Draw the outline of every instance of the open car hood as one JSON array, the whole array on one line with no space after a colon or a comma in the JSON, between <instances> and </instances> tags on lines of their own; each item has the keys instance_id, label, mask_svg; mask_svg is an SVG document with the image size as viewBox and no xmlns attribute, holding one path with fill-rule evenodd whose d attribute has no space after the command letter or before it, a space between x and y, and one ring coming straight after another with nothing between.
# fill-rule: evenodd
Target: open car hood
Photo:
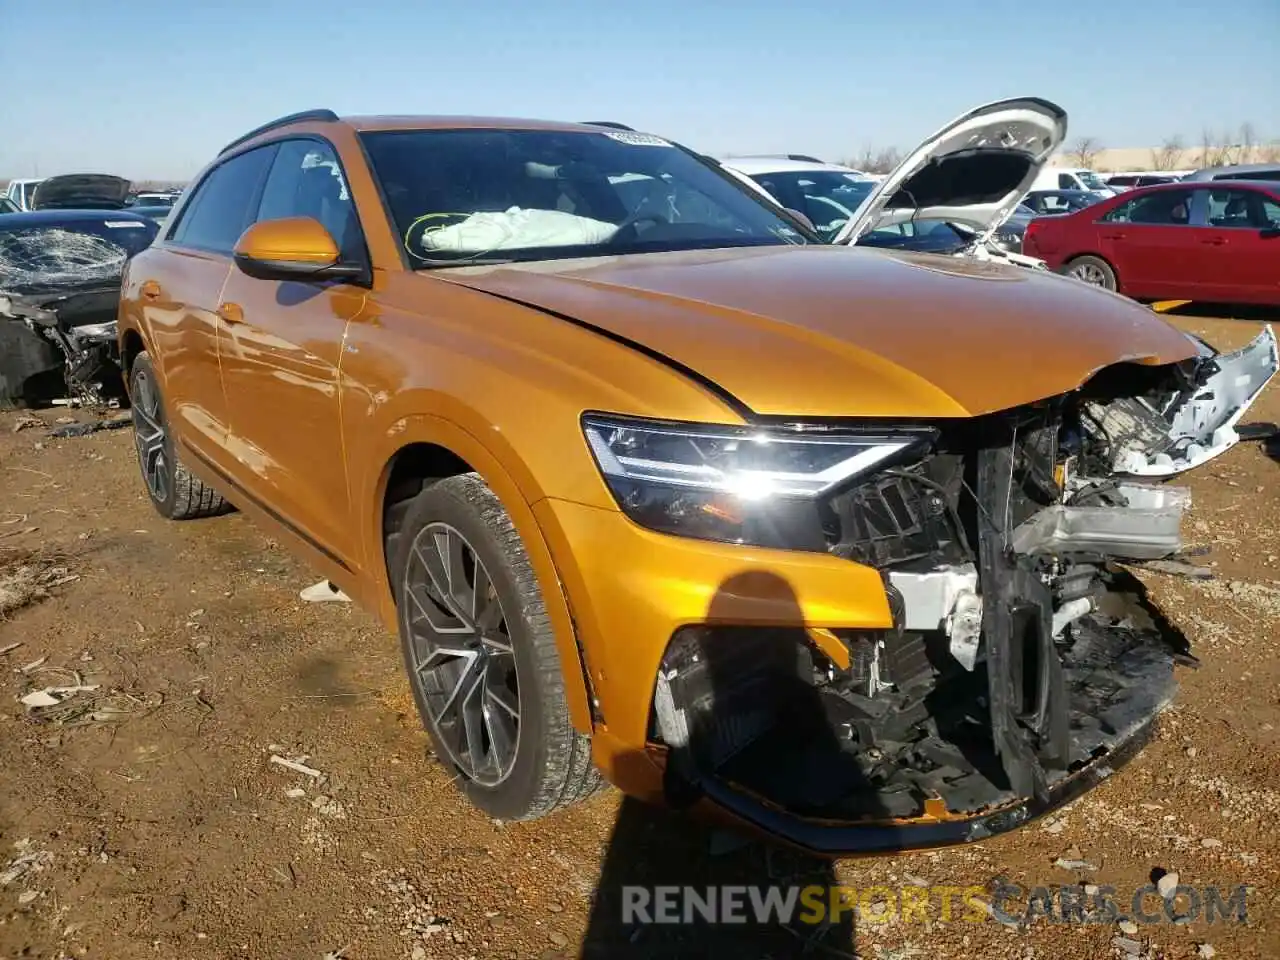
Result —
<instances>
[{"instance_id":1,"label":"open car hood","mask_svg":"<svg viewBox=\"0 0 1280 960\"><path fill-rule=\"evenodd\" d=\"M940 129L918 147L878 185L831 242L850 245L877 227L914 218L952 220L973 226L984 241L1009 216L1031 185L1039 171L1066 139L1068 114L1056 104L1039 98L1019 98L994 102L975 108Z\"/></svg>"},{"instance_id":2,"label":"open car hood","mask_svg":"<svg viewBox=\"0 0 1280 960\"><path fill-rule=\"evenodd\" d=\"M96 174L71 174L48 178L38 185L32 197L31 210L58 208L63 209L82 207L90 209L112 209L124 207L132 181L112 175Z\"/></svg>"}]
</instances>

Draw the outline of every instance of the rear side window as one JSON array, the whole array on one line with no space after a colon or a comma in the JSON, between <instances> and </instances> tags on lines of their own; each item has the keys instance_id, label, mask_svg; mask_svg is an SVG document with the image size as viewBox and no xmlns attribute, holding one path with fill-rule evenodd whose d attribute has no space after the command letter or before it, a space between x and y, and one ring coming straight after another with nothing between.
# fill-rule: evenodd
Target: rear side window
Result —
<instances>
[{"instance_id":1,"label":"rear side window","mask_svg":"<svg viewBox=\"0 0 1280 960\"><path fill-rule=\"evenodd\" d=\"M230 253L244 230L251 222L264 178L276 149L275 144L241 154L216 167L199 185L169 239L178 244L221 253Z\"/></svg>"},{"instance_id":2,"label":"rear side window","mask_svg":"<svg viewBox=\"0 0 1280 960\"><path fill-rule=\"evenodd\" d=\"M1099 219L1105 222L1121 222L1156 225L1187 225L1189 218L1192 190L1167 190L1145 195L1120 204Z\"/></svg>"}]
</instances>

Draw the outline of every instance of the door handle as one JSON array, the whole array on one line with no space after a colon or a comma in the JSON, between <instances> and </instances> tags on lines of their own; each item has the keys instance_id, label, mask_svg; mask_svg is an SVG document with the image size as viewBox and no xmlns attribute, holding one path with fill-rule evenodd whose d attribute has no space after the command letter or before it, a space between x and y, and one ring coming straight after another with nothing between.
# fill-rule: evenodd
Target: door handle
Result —
<instances>
[{"instance_id":1,"label":"door handle","mask_svg":"<svg viewBox=\"0 0 1280 960\"><path fill-rule=\"evenodd\" d=\"M153 280L146 280L140 285L139 292L144 299L154 301L159 299L163 292L159 284Z\"/></svg>"},{"instance_id":2,"label":"door handle","mask_svg":"<svg viewBox=\"0 0 1280 960\"><path fill-rule=\"evenodd\" d=\"M244 315L243 308L238 304L231 302L224 302L217 308L217 316L229 325L239 324L244 322Z\"/></svg>"},{"instance_id":3,"label":"door handle","mask_svg":"<svg viewBox=\"0 0 1280 960\"><path fill-rule=\"evenodd\" d=\"M1228 240L1224 238L1211 238L1202 240L1201 243L1207 245L1220 246L1228 244Z\"/></svg>"},{"instance_id":4,"label":"door handle","mask_svg":"<svg viewBox=\"0 0 1280 960\"><path fill-rule=\"evenodd\" d=\"M1123 240L1126 235L1122 233L1117 233L1103 234L1101 239L1108 240Z\"/></svg>"}]
</instances>

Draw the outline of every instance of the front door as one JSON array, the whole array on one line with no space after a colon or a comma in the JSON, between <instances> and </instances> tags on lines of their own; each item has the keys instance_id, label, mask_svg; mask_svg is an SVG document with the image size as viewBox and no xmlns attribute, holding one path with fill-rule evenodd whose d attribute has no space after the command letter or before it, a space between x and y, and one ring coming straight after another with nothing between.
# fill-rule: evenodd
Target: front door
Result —
<instances>
[{"instance_id":1,"label":"front door","mask_svg":"<svg viewBox=\"0 0 1280 960\"><path fill-rule=\"evenodd\" d=\"M1210 279L1207 300L1280 304L1280 201L1258 189L1204 189L1204 227L1200 230L1201 256Z\"/></svg>"},{"instance_id":2,"label":"front door","mask_svg":"<svg viewBox=\"0 0 1280 960\"><path fill-rule=\"evenodd\" d=\"M229 408L230 440L238 482L299 537L340 567L350 568L356 556L356 525L352 520L340 415L339 369L347 323L359 317L366 304L366 290L342 282L282 282L253 279L234 267L222 292L219 314L225 329L220 348L223 387ZM281 142L261 198L257 221L293 216L312 216L327 227L346 255L367 259L354 208L331 146L316 139L300 139Z\"/></svg>"}]
</instances>

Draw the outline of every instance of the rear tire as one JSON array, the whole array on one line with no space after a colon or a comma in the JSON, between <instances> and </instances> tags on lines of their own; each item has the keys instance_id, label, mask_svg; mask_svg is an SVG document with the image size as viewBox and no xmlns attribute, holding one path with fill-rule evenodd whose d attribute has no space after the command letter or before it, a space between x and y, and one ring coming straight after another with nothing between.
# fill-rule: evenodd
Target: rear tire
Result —
<instances>
[{"instance_id":1,"label":"rear tire","mask_svg":"<svg viewBox=\"0 0 1280 960\"><path fill-rule=\"evenodd\" d=\"M165 519L184 520L214 516L234 509L217 491L190 472L179 458L154 367L145 351L135 358L130 369L130 407L140 470L153 506Z\"/></svg>"},{"instance_id":2,"label":"rear tire","mask_svg":"<svg viewBox=\"0 0 1280 960\"><path fill-rule=\"evenodd\" d=\"M1118 279L1114 270L1105 260L1095 256L1088 255L1075 258L1066 265L1064 272L1065 274L1088 284L1102 287L1113 292L1118 289Z\"/></svg>"},{"instance_id":3,"label":"rear tire","mask_svg":"<svg viewBox=\"0 0 1280 960\"><path fill-rule=\"evenodd\" d=\"M576 731L570 720L560 659L543 598L522 542L501 502L477 474L469 473L434 482L389 511L398 520L387 536L390 577L397 605L402 649L414 698L438 759L448 769L472 803L494 818L529 821L584 799L601 786L601 778L592 761L590 738Z\"/></svg>"}]
</instances>

